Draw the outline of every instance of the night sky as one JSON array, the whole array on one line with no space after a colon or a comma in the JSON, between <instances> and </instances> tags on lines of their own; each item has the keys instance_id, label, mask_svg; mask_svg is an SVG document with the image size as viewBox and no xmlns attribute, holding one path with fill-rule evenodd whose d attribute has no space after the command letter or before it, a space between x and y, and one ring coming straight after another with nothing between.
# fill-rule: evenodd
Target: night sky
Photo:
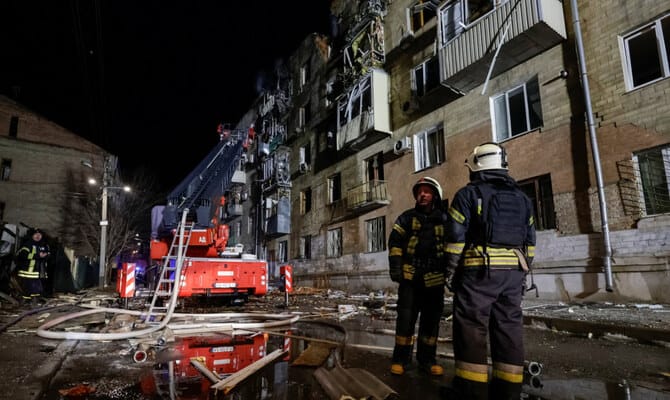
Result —
<instances>
[{"instance_id":1,"label":"night sky","mask_svg":"<svg viewBox=\"0 0 670 400\"><path fill-rule=\"evenodd\" d=\"M220 122L236 124L257 96L257 80L263 73L272 71L277 59L288 57L308 34L315 32L330 34L329 0L280 1L184 0L180 1L134 0L1 0L0 5L0 46L3 55L0 65L0 94L13 98L34 111L119 156L121 170L127 172L143 164L154 174L162 189L168 192L187 175L218 141L216 127Z\"/></svg>"}]
</instances>

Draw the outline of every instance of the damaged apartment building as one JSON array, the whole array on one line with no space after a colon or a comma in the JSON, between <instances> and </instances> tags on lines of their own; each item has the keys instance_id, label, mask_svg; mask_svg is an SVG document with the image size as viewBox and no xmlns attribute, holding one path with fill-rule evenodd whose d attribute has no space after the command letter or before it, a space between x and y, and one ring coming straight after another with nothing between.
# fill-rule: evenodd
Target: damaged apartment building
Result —
<instances>
[{"instance_id":1,"label":"damaged apartment building","mask_svg":"<svg viewBox=\"0 0 670 400\"><path fill-rule=\"evenodd\" d=\"M438 179L448 200L469 180L464 161L474 146L490 141L499 143L507 149L511 173L534 203L538 237L533 278L543 299L630 299L669 302L670 270L670 4L660 0L639 3L619 0L601 2L546 0L396 0L334 1L330 4L335 30L308 36L282 66L237 126L253 126L257 136L243 164L251 182L257 182L231 230L231 238L255 244L269 262L271 278L278 278L283 265L292 265L294 285L361 291L396 290L388 275L387 238L396 216L414 204L410 186L423 175Z\"/></svg>"}]
</instances>

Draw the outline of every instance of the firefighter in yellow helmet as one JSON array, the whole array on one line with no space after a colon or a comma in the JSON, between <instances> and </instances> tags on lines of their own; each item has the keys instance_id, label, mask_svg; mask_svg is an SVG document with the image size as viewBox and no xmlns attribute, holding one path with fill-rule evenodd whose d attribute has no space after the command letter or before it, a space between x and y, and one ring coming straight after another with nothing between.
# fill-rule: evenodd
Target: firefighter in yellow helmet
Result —
<instances>
[{"instance_id":1,"label":"firefighter in yellow helmet","mask_svg":"<svg viewBox=\"0 0 670 400\"><path fill-rule=\"evenodd\" d=\"M391 374L402 375L411 363L414 343L415 326L418 318L419 324L417 341L416 360L421 371L436 376L443 375L443 367L436 362L436 354L439 325L444 305L445 268L444 233L446 215L442 207L442 188L435 179L428 177L420 178L414 185L412 191L416 202L414 207L405 211L396 219L388 239L390 279L399 284L398 293L395 343L392 357Z\"/></svg>"},{"instance_id":2,"label":"firefighter in yellow helmet","mask_svg":"<svg viewBox=\"0 0 670 400\"><path fill-rule=\"evenodd\" d=\"M449 275L454 277L447 284L454 293L453 308L453 342L455 365L455 376L450 387L443 387L443 398L466 399L520 399L524 364L522 300L526 274L534 256L535 236L533 209L530 201L508 173L507 155L503 147L495 143L485 143L476 147L465 161L470 173L470 183L456 192L449 209L446 230L447 251L446 262ZM486 349L489 340L492 363L492 375L489 381Z\"/></svg>"}]
</instances>

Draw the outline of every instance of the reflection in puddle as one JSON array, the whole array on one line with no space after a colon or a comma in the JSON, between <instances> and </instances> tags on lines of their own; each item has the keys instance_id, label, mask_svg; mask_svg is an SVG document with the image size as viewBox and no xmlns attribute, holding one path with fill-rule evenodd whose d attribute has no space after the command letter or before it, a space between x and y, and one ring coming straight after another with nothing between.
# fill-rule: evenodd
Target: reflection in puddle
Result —
<instances>
[{"instance_id":1,"label":"reflection in puddle","mask_svg":"<svg viewBox=\"0 0 670 400\"><path fill-rule=\"evenodd\" d=\"M147 399L196 400L206 399L239 400L282 400L325 399L338 397L329 396L315 376L315 370L321 366L335 370L344 359L345 352L343 344L361 336L355 334L349 335L341 325L318 321L301 321L287 329L258 332L243 332L239 334L204 334L178 338L156 351L154 368L140 382L140 395ZM670 399L670 394L627 384L624 380L620 383L611 383L595 380L564 380L554 379L542 373L542 366L527 369L522 398L532 400L557 400L581 398L596 399ZM412 398L418 395L423 400L440 400L438 386L449 381L449 376L440 382L414 375L388 378L387 370L387 355L361 351L347 347L347 362L363 368L349 370L370 373L369 382L375 376L398 388L408 387ZM389 339L386 335L376 335L367 339L365 344L374 347L388 347ZM214 389L215 381L240 377L229 392ZM272 362L263 366L262 359L278 351L282 353ZM320 374L321 378L333 379L334 375ZM400 398L406 398L407 392L400 394ZM387 396L386 400L399 397Z\"/></svg>"}]
</instances>

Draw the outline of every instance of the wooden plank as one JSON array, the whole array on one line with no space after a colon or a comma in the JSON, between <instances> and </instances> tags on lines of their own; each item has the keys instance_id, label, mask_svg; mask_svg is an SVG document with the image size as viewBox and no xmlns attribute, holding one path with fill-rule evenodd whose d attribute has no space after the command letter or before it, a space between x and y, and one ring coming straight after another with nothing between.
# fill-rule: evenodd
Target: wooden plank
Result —
<instances>
[{"instance_id":1,"label":"wooden plank","mask_svg":"<svg viewBox=\"0 0 670 400\"><path fill-rule=\"evenodd\" d=\"M288 352L281 349L277 349L263 358L253 363L231 375L223 379L211 386L211 389L215 391L222 390L225 396L236 387L235 386L256 372L279 358L283 356Z\"/></svg>"}]
</instances>

